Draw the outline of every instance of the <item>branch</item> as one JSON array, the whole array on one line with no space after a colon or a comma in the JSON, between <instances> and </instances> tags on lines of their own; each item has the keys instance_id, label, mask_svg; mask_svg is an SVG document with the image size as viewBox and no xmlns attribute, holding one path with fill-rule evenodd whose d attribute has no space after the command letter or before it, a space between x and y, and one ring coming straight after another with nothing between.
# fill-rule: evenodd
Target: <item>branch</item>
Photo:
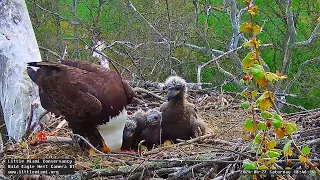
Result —
<instances>
[{"instance_id":1,"label":"branch","mask_svg":"<svg viewBox=\"0 0 320 180\"><path fill-rule=\"evenodd\" d=\"M222 54L217 57L214 57L209 61L205 63L198 66L197 75L197 83L200 84L201 82L201 72L202 68L203 68L213 62L233 52L239 50L243 48L243 46L240 46L240 47L230 50Z\"/></svg>"},{"instance_id":2,"label":"branch","mask_svg":"<svg viewBox=\"0 0 320 180\"><path fill-rule=\"evenodd\" d=\"M152 92L142 88L134 88L134 91L137 92L142 92L152 96L164 102L166 100L164 98Z\"/></svg>"},{"instance_id":3,"label":"branch","mask_svg":"<svg viewBox=\"0 0 320 180\"><path fill-rule=\"evenodd\" d=\"M232 37L231 42L228 49L235 49L233 48L237 47L240 35L239 30L240 23L240 19L241 17L237 15L242 15L237 13L239 11L236 4L236 0L229 0L230 8L227 9L227 11L230 17L230 21L232 28Z\"/></svg>"},{"instance_id":4,"label":"branch","mask_svg":"<svg viewBox=\"0 0 320 180\"><path fill-rule=\"evenodd\" d=\"M240 177L241 171L239 170L237 171L233 171L229 173L224 176L220 176L216 178L212 179L214 180L218 180L231 179L238 179Z\"/></svg>"},{"instance_id":5,"label":"branch","mask_svg":"<svg viewBox=\"0 0 320 180\"><path fill-rule=\"evenodd\" d=\"M282 65L281 70L281 74L285 74L290 63L290 52L291 46L295 40L295 36L296 32L295 30L294 23L292 7L292 0L287 0L285 1L286 11L286 17L287 31L287 35L288 35L286 43L283 42L283 46L286 45L284 46L286 47L282 47L284 52ZM278 87L280 89L282 85L282 83L280 83Z\"/></svg>"},{"instance_id":6,"label":"branch","mask_svg":"<svg viewBox=\"0 0 320 180\"><path fill-rule=\"evenodd\" d=\"M291 106L298 109L305 111L306 109L304 107L289 103L285 102L286 101L282 101L278 98L276 97L274 98L278 101L276 102L281 102L279 103L283 104L287 106Z\"/></svg>"},{"instance_id":7,"label":"branch","mask_svg":"<svg viewBox=\"0 0 320 180\"><path fill-rule=\"evenodd\" d=\"M115 65L115 64L123 68L129 72L132 73L129 69L119 63L118 62L111 59L107 56L101 51L94 49L93 50L93 51L99 54L104 57L104 58L108 60L108 63L109 61L118 73L120 76L120 73L117 69Z\"/></svg>"},{"instance_id":8,"label":"branch","mask_svg":"<svg viewBox=\"0 0 320 180\"><path fill-rule=\"evenodd\" d=\"M128 0L129 1L127 1L129 5L140 17L144 22L148 24L150 28L164 40L166 40L166 39L153 25L140 13L132 3Z\"/></svg>"},{"instance_id":9,"label":"branch","mask_svg":"<svg viewBox=\"0 0 320 180\"><path fill-rule=\"evenodd\" d=\"M28 120L27 127L25 131L25 133L22 138L24 139L28 138L31 133L31 126L34 114L34 111L37 106L36 104L31 104L30 112Z\"/></svg>"},{"instance_id":10,"label":"branch","mask_svg":"<svg viewBox=\"0 0 320 180\"><path fill-rule=\"evenodd\" d=\"M319 33L316 31L318 31L320 27L320 23L317 23L317 24L314 29L310 36L307 40L298 42L295 42L294 45L295 47L307 45L309 44L319 36Z\"/></svg>"},{"instance_id":11,"label":"branch","mask_svg":"<svg viewBox=\"0 0 320 180\"><path fill-rule=\"evenodd\" d=\"M205 134L207 135L196 137L198 138L195 138L182 142L168 146L157 148L152 150L145 153L144 154L145 156L148 155L157 153L166 149L167 149L178 146L186 144L195 142L200 141L207 139L213 138L217 135L213 134Z\"/></svg>"},{"instance_id":12,"label":"branch","mask_svg":"<svg viewBox=\"0 0 320 180\"><path fill-rule=\"evenodd\" d=\"M218 61L216 61L216 63L218 70L222 73L231 80L229 81L232 82L232 81L235 82L235 83L239 88L244 89L244 86L240 84L240 83L234 75L227 71L223 69L220 65ZM242 74L241 72L240 76Z\"/></svg>"},{"instance_id":13,"label":"branch","mask_svg":"<svg viewBox=\"0 0 320 180\"><path fill-rule=\"evenodd\" d=\"M168 178L168 180L173 180L182 178L186 176L192 171L197 170L201 168L209 165L213 163L210 162L204 162L206 163L202 163L196 164L188 168L184 168L181 170L175 173L174 173L172 177Z\"/></svg>"},{"instance_id":14,"label":"branch","mask_svg":"<svg viewBox=\"0 0 320 180\"><path fill-rule=\"evenodd\" d=\"M230 54L243 48L243 46L238 47L236 48L223 53L223 54L220 55L211 59L211 60L205 63L198 66L197 82L198 84L201 83L201 77L199 77L201 73L201 69L219 59ZM266 47L271 46L274 44L263 44L259 46ZM200 74L199 72L200 70Z\"/></svg>"},{"instance_id":15,"label":"branch","mask_svg":"<svg viewBox=\"0 0 320 180\"><path fill-rule=\"evenodd\" d=\"M312 59L310 59L304 62L300 65L296 74L293 79L289 82L284 91L283 91L284 93L289 91L294 82L299 78L301 74L304 67L305 66L310 63L319 61L320 63L320 56L317 57Z\"/></svg>"},{"instance_id":16,"label":"branch","mask_svg":"<svg viewBox=\"0 0 320 180\"><path fill-rule=\"evenodd\" d=\"M256 159L251 156L247 154L245 154L241 152L239 152L225 148L219 147L220 146L215 146L207 144L202 144L191 142L193 143L189 143L192 144L196 146L200 146L207 147L215 149L219 149L220 150L232 152L232 153L237 154L250 159L250 160L254 160ZM183 140L177 140L180 142L186 142ZM219 141L220 140L215 140L215 143L218 143ZM235 145L234 143L233 145Z\"/></svg>"},{"instance_id":17,"label":"branch","mask_svg":"<svg viewBox=\"0 0 320 180\"><path fill-rule=\"evenodd\" d=\"M154 45L165 45L169 44L169 43L174 45L174 47L184 46L193 49L201 50L206 51L209 49L207 47L199 46L193 44L177 41L169 41L167 40L163 41L149 42L145 42L137 44L135 44L129 41L119 41L119 40L111 43L110 45L106 46L106 48L111 48L117 44L121 44L133 49L136 49L141 47L142 46L148 46L153 44ZM214 49L210 49L208 50L212 53L222 54L225 52L220 50Z\"/></svg>"},{"instance_id":18,"label":"branch","mask_svg":"<svg viewBox=\"0 0 320 180\"><path fill-rule=\"evenodd\" d=\"M39 46L39 49L44 50L57 57L60 59L62 59L64 58L57 53L51 50L41 46Z\"/></svg>"},{"instance_id":19,"label":"branch","mask_svg":"<svg viewBox=\"0 0 320 180\"><path fill-rule=\"evenodd\" d=\"M40 6L40 5L35 2L31 0L29 1L31 2L39 8L44 11L50 14L52 14L60 18L61 19L65 20L69 22L77 23L79 22L76 22L64 17L59 14L55 12L53 12Z\"/></svg>"}]
</instances>

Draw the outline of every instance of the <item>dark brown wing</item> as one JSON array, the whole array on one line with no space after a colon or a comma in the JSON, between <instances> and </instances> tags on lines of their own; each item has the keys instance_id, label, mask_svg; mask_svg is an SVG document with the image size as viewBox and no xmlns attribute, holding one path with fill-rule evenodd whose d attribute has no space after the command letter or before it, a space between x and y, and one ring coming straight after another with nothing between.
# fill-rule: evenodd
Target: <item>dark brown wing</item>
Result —
<instances>
[{"instance_id":1,"label":"dark brown wing","mask_svg":"<svg viewBox=\"0 0 320 180\"><path fill-rule=\"evenodd\" d=\"M51 98L39 88L39 94L40 100L42 107L50 112L53 112L55 115L60 116L61 114L62 113L55 108ZM44 69L41 68L36 71L30 67L27 67L27 73L30 78L35 84L39 85L39 80L44 74Z\"/></svg>"},{"instance_id":2,"label":"dark brown wing","mask_svg":"<svg viewBox=\"0 0 320 180\"><path fill-rule=\"evenodd\" d=\"M64 59L66 60L61 60L61 63L66 65L78 68L89 72L94 72L98 74L96 75L99 75L104 78L109 78L111 77L107 74L110 74L111 71L113 72L113 75L111 76L120 76L119 77L121 76L117 74L117 75L115 73L115 71L111 70L105 68L95 64L87 62L71 59ZM132 101L134 96L134 93L132 89L126 82L122 80L123 86L127 98L127 102L129 105Z\"/></svg>"},{"instance_id":3,"label":"dark brown wing","mask_svg":"<svg viewBox=\"0 0 320 180\"><path fill-rule=\"evenodd\" d=\"M85 76L85 72L81 72L81 70L69 68L58 65L59 71L55 73L51 73L51 66L44 69L51 75L40 78L39 85L42 91L52 99L54 106L66 116L75 118L79 120L84 120L90 117L96 116L100 113L102 109L102 105L99 99L95 96L96 93L93 87L88 84L84 81L82 81L84 76Z\"/></svg>"},{"instance_id":4,"label":"dark brown wing","mask_svg":"<svg viewBox=\"0 0 320 180\"><path fill-rule=\"evenodd\" d=\"M186 105L188 110L188 112L190 115L190 121L192 124L192 137L196 137L205 135L207 133L208 129L207 130L207 125L203 120L198 114L198 111L195 105L191 103L187 103Z\"/></svg>"},{"instance_id":5,"label":"dark brown wing","mask_svg":"<svg viewBox=\"0 0 320 180\"><path fill-rule=\"evenodd\" d=\"M61 111L66 116L73 117L78 120L89 121L97 125L110 120L108 118L117 115L128 104L128 100L121 77L114 71L106 69L99 71L93 71L92 69L88 71L68 65L55 62L32 62L34 63L27 63L32 66L40 67L45 69L44 75L41 79L39 85L42 90L51 97L57 109ZM68 61L69 63L74 61Z\"/></svg>"},{"instance_id":6,"label":"dark brown wing","mask_svg":"<svg viewBox=\"0 0 320 180\"><path fill-rule=\"evenodd\" d=\"M186 105L188 112L190 116L191 117L195 117L193 118L198 119L199 118L198 111L195 105L191 103L187 103Z\"/></svg>"}]
</instances>

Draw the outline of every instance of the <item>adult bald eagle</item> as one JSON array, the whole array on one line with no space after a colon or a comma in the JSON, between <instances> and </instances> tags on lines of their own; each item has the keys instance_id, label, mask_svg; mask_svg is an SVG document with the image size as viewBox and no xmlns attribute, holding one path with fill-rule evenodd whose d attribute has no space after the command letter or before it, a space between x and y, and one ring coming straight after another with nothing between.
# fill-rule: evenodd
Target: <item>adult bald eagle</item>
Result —
<instances>
[{"instance_id":1,"label":"adult bald eagle","mask_svg":"<svg viewBox=\"0 0 320 180\"><path fill-rule=\"evenodd\" d=\"M60 62L28 62L29 66L40 67L36 72L30 67L27 70L29 76L39 87L40 102L44 108L55 113L62 113L67 121L74 134L78 134L83 136L88 139L91 144L97 148L100 148L102 152L106 152L120 150L124 128L127 118L127 113L125 106L131 103L134 94L132 88L122 80L120 76L116 71L104 68L97 65L85 62L67 59Z\"/></svg>"},{"instance_id":2,"label":"adult bald eagle","mask_svg":"<svg viewBox=\"0 0 320 180\"><path fill-rule=\"evenodd\" d=\"M182 139L186 140L192 138L206 134L208 132L206 123L199 117L197 110L194 104L190 103L186 100L187 84L185 80L177 76L171 76L165 81L165 85L168 89L167 96L169 102L166 102L161 105L160 110L162 113L162 140L170 140L176 143L176 139Z\"/></svg>"}]
</instances>

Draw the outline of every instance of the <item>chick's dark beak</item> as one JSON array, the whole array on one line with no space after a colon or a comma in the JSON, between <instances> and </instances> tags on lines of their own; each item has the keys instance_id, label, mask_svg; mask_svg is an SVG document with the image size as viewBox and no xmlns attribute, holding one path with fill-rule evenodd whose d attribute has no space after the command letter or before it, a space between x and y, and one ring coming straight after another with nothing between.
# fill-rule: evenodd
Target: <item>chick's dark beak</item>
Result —
<instances>
[{"instance_id":1,"label":"chick's dark beak","mask_svg":"<svg viewBox=\"0 0 320 180\"><path fill-rule=\"evenodd\" d=\"M181 91L171 88L169 89L168 90L167 97L168 101L169 101L179 93Z\"/></svg>"}]
</instances>

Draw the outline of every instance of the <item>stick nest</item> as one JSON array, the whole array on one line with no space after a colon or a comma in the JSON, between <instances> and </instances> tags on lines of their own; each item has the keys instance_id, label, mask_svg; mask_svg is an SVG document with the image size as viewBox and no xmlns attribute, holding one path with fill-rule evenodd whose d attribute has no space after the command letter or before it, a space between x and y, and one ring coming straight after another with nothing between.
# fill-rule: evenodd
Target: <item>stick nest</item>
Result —
<instances>
[{"instance_id":1,"label":"stick nest","mask_svg":"<svg viewBox=\"0 0 320 180\"><path fill-rule=\"evenodd\" d=\"M242 125L245 119L250 118L250 114L238 107L241 102L239 94L223 94L212 91L200 90L190 90L188 100L196 105L201 116L208 125L212 133L207 135L186 141L182 141L177 144L165 144L151 150L143 151L139 153L121 153L99 154L91 156L84 152L74 143L48 142L32 146L26 141L15 143L8 143L5 147L4 156L2 156L3 163L5 158L75 158L75 164L76 174L68 176L58 176L53 179L95 179L101 175L110 179L117 179L121 178L132 179L147 179L154 178L177 179L185 179L230 178L238 178L240 175L241 164L242 160L250 157L249 148L249 141L245 141L246 137ZM299 140L296 140L297 144L304 144L311 140L316 141L320 136L311 129L319 128L318 124L320 117L316 117L319 111L314 110L291 114L283 115L285 120L294 121L299 125ZM139 109L143 109L159 107L165 100L165 91L155 89L150 87L146 88L136 87L135 90L137 94L133 102L127 109L134 112ZM42 130L51 133L55 133L56 136L69 138L72 133L68 127L56 128L64 119L60 118L48 113L49 120L42 124ZM319 159L319 151L309 158ZM41 176L45 179L49 179L53 177Z\"/></svg>"}]
</instances>

